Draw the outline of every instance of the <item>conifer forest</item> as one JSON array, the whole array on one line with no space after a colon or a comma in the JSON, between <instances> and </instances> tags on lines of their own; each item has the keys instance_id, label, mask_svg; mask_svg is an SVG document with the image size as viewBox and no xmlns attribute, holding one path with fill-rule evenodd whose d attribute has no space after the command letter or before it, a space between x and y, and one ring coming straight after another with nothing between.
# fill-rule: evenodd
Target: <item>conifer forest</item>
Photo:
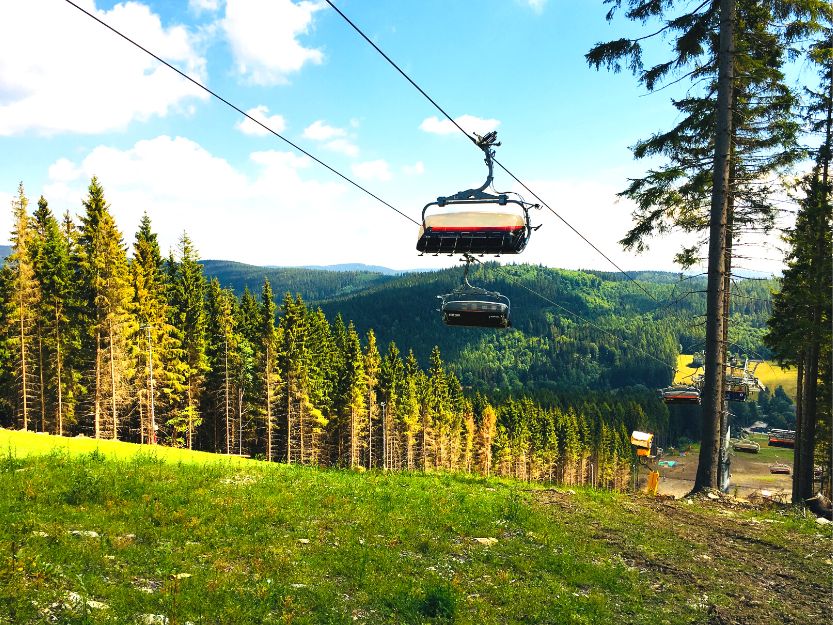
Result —
<instances>
[{"instance_id":1,"label":"conifer forest","mask_svg":"<svg viewBox=\"0 0 833 625\"><path fill-rule=\"evenodd\" d=\"M70 215L55 217L43 197L32 211L22 185L13 206L12 252L2 268L2 425L36 431L184 447L281 462L369 469L462 471L540 480L622 487L628 480L631 462L629 430L668 418L666 408L649 392L594 396L588 393L541 403L523 395L490 399L479 392L464 392L459 378L434 346L423 368L412 350L404 354L393 341L381 346L372 327L360 334L352 321L307 305L299 295L276 296L266 279L257 294L246 288L240 296L204 275L195 244L183 233L176 250L163 258L149 217L145 214L132 242L132 259L109 209L101 183L93 177L77 224Z\"/></svg>"}]
</instances>

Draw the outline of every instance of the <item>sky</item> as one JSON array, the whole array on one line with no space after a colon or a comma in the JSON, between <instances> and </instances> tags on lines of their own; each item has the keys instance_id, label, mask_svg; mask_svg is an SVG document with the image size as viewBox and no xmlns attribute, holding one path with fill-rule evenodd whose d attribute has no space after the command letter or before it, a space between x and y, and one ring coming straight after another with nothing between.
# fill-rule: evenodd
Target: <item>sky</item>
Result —
<instances>
[{"instance_id":1,"label":"sky","mask_svg":"<svg viewBox=\"0 0 833 625\"><path fill-rule=\"evenodd\" d=\"M453 267L457 259L417 255L418 227L227 107L62 0L0 1L0 242L9 240L12 201L21 180L33 207L42 194L56 215L80 215L91 176L97 176L128 246L143 214L147 211L165 254L186 232L204 258L277 266L323 265L358 262L401 269ZM630 227L633 205L615 195L649 166L633 159L628 146L675 122L669 91L647 95L631 75L589 69L583 55L596 43L639 32L638 25L606 21L602 0L334 0L335 4L467 131L498 131L497 159L622 268L676 270L672 256L692 239L671 234L657 238L643 255L623 251L617 242ZM117 3L105 0L73 1L417 221L426 203L483 183L486 172L481 153L324 2L280 0L148 0ZM613 270L611 265L549 212L532 211L533 224L542 224L521 256L501 259L564 268ZM782 254L774 237L745 248L747 269L780 272ZM499 169L494 182L499 191L521 189Z\"/></svg>"}]
</instances>

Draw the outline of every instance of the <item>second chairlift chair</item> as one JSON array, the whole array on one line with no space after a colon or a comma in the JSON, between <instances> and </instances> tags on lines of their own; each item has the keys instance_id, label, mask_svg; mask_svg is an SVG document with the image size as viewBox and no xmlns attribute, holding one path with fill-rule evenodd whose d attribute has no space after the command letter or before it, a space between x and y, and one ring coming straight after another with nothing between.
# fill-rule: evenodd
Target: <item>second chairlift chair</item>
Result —
<instances>
[{"instance_id":1,"label":"second chairlift chair","mask_svg":"<svg viewBox=\"0 0 833 625\"><path fill-rule=\"evenodd\" d=\"M468 280L469 266L476 260L471 256L465 253L464 258L466 264L463 283L448 294L437 296L441 301L440 311L445 325L460 326L498 328L506 328L511 326L510 309L510 300L499 293L472 286Z\"/></svg>"}]
</instances>

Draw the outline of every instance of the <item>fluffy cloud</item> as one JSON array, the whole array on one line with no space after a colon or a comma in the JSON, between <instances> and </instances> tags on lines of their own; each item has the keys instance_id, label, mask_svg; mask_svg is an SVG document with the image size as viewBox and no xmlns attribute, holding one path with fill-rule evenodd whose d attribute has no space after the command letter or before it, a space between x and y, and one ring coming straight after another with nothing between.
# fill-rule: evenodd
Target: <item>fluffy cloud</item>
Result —
<instances>
[{"instance_id":1,"label":"fluffy cloud","mask_svg":"<svg viewBox=\"0 0 833 625\"><path fill-rule=\"evenodd\" d=\"M253 152L247 162L238 167L184 137L159 136L123 150L101 145L77 160L57 159L49 170L49 180L42 190L57 215L68 209L77 214L91 176L96 174L104 186L106 198L126 241L130 242L143 212L148 211L164 252L173 247L183 231L188 231L203 258L222 258L257 264L289 265L322 264L353 261L370 263L380 259L405 258L398 266L405 267L415 255L410 244L417 230L400 216L323 171L308 158L279 150ZM379 228L392 234L380 243ZM1 218L11 211L0 211L0 225L11 226ZM11 199L11 195L0 195L0 201ZM29 190L35 197L42 191Z\"/></svg>"},{"instance_id":2,"label":"fluffy cloud","mask_svg":"<svg viewBox=\"0 0 833 625\"><path fill-rule=\"evenodd\" d=\"M0 8L0 137L32 131L47 135L66 132L81 133L98 133L125 128L131 121L166 115L177 107L185 110L187 99L209 97L205 93L61 0L28 0L24 2L3 2ZM98 11L93 0L85 0L78 4L196 78L204 77L205 61L195 48L195 36L182 26L163 27L158 15L139 2L119 4L109 11Z\"/></svg>"},{"instance_id":3,"label":"fluffy cloud","mask_svg":"<svg viewBox=\"0 0 833 625\"><path fill-rule=\"evenodd\" d=\"M297 38L310 32L314 13L323 8L323 3L304 1L296 4L290 0L227 0L222 27L230 46L237 70L246 81L258 85L287 84L289 75L298 71L307 63L321 64L324 54L318 49L304 47Z\"/></svg>"},{"instance_id":4,"label":"fluffy cloud","mask_svg":"<svg viewBox=\"0 0 833 625\"><path fill-rule=\"evenodd\" d=\"M412 165L407 165L403 166L402 170L405 174L410 176L419 175L423 174L425 170L424 165L422 161L418 161Z\"/></svg>"},{"instance_id":5,"label":"fluffy cloud","mask_svg":"<svg viewBox=\"0 0 833 625\"><path fill-rule=\"evenodd\" d=\"M322 120L317 120L304 129L303 137L311 140L323 142L326 149L346 155L350 157L356 157L359 153L359 148L351 140L347 138L348 134L345 129L331 126ZM351 127L356 127L351 121Z\"/></svg>"},{"instance_id":6,"label":"fluffy cloud","mask_svg":"<svg viewBox=\"0 0 833 625\"><path fill-rule=\"evenodd\" d=\"M386 161L380 159L378 160L369 161L353 164L352 167L353 174L357 177L364 180L387 181L392 178L389 165Z\"/></svg>"},{"instance_id":7,"label":"fluffy cloud","mask_svg":"<svg viewBox=\"0 0 833 625\"><path fill-rule=\"evenodd\" d=\"M281 133L285 130L286 126L285 120L282 115L277 114L270 116L268 115L269 109L264 105L260 105L246 111L248 115L264 124L276 132ZM245 118L237 124L236 128L245 134L256 136L264 136L270 134L266 129L247 118Z\"/></svg>"},{"instance_id":8,"label":"fluffy cloud","mask_svg":"<svg viewBox=\"0 0 833 625\"><path fill-rule=\"evenodd\" d=\"M219 6L219 0L189 0L188 3L190 10L198 14L204 12L214 12L218 10Z\"/></svg>"},{"instance_id":9,"label":"fluffy cloud","mask_svg":"<svg viewBox=\"0 0 833 625\"><path fill-rule=\"evenodd\" d=\"M468 133L475 133L483 135L495 129L500 125L500 121L495 119L486 119L466 114L456 118L455 122L461 126ZM459 132L459 129L447 119L442 120L434 116L424 120L420 125L420 129L429 133L443 135Z\"/></svg>"},{"instance_id":10,"label":"fluffy cloud","mask_svg":"<svg viewBox=\"0 0 833 625\"><path fill-rule=\"evenodd\" d=\"M352 142L346 139L336 139L325 144L325 148L326 148L332 151L344 154L350 157L356 157L359 153L359 148Z\"/></svg>"},{"instance_id":11,"label":"fluffy cloud","mask_svg":"<svg viewBox=\"0 0 833 625\"><path fill-rule=\"evenodd\" d=\"M542 13L548 0L525 0L525 2L532 10L534 12L538 14Z\"/></svg>"},{"instance_id":12,"label":"fluffy cloud","mask_svg":"<svg viewBox=\"0 0 833 625\"><path fill-rule=\"evenodd\" d=\"M631 202L617 197L618 187L602 181L620 179L615 175L606 176L604 171L594 180L533 180L525 182L560 215L619 265L627 270L642 269L672 269L673 256L688 239L683 235L673 233L652 239L649 251L641 255L623 251L618 242L632 225L631 216L635 206ZM549 266L576 269L596 269L614 271L617 270L546 208L530 211L532 225L544 224L539 230L533 233L522 258L523 262L541 263ZM526 191L517 187L513 189L530 201L535 201Z\"/></svg>"},{"instance_id":13,"label":"fluffy cloud","mask_svg":"<svg viewBox=\"0 0 833 625\"><path fill-rule=\"evenodd\" d=\"M318 141L324 141L338 137L342 137L346 136L346 131L343 129L334 127L327 124L321 120L317 120L304 129L303 136L306 138Z\"/></svg>"}]
</instances>

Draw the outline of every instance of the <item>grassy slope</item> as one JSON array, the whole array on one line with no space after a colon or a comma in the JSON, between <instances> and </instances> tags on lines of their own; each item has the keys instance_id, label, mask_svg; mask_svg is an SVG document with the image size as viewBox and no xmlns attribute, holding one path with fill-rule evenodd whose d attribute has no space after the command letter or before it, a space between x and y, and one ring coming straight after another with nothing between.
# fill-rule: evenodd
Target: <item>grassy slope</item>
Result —
<instances>
[{"instance_id":1,"label":"grassy slope","mask_svg":"<svg viewBox=\"0 0 833 625\"><path fill-rule=\"evenodd\" d=\"M795 370L790 368L782 368L770 361L766 361L758 367L755 374L768 389L772 392L778 385L782 386L789 397L795 400L796 393L797 379ZM678 356L677 367L677 372L675 376L675 382L681 382L686 383L690 382L692 376L698 370L688 367L693 357L690 355L681 355Z\"/></svg>"},{"instance_id":2,"label":"grassy slope","mask_svg":"<svg viewBox=\"0 0 833 625\"><path fill-rule=\"evenodd\" d=\"M0 430L0 622L136 623L148 615L166 615L171 623L532 623L722 623L726 614L744 623L827 622L831 567L810 552L824 553L831 537L811 520L785 513L723 507L708 501L686 504L585 489L539 489L520 483L447 475L358 473L219 459L177 450L169 460L133 445L105 443L89 454L89 442ZM71 530L95 531L99 536L74 536ZM108 607L83 607L86 600L102 602ZM496 538L490 546L477 538ZM42 456L52 442L57 450ZM779 594L771 592L777 575Z\"/></svg>"}]
</instances>

